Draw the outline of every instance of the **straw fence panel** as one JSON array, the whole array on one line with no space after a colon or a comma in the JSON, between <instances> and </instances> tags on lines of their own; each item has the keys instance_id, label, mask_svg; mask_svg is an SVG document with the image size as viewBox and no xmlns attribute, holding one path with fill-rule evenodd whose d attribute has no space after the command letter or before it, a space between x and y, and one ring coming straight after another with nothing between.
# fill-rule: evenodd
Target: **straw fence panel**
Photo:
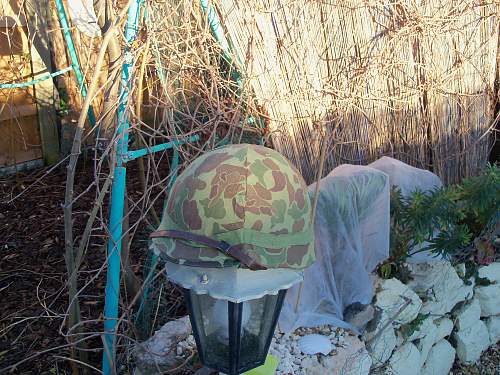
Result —
<instances>
[{"instance_id":1,"label":"straw fence panel","mask_svg":"<svg viewBox=\"0 0 500 375\"><path fill-rule=\"evenodd\" d=\"M244 74L246 84L255 94L256 100L269 116L274 146L297 164L308 182L314 178L317 170L321 141L327 138L330 143L325 172L342 163L367 163L383 155L390 155L414 165L432 169L449 183L477 172L486 162L491 141L488 132L493 120L492 102L498 44L498 2L470 0L403 0L394 2L351 0L325 2L262 0L247 2L222 0L218 9Z\"/></svg>"}]
</instances>

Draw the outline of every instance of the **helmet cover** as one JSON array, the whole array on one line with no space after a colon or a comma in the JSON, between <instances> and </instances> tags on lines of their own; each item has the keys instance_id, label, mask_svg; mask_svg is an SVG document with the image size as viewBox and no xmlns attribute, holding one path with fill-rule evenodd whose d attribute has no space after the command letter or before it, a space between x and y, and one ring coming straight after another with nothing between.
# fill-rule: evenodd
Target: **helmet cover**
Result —
<instances>
[{"instance_id":1,"label":"helmet cover","mask_svg":"<svg viewBox=\"0 0 500 375\"><path fill-rule=\"evenodd\" d=\"M262 146L247 144L239 144L226 146L206 153L195 160L179 175L171 190L158 231L166 230L183 231L206 236L232 245L243 244L238 249L266 268L285 268L302 269L312 264L315 258L314 251L314 235L311 220L311 204L305 183L299 172L293 167L289 161L276 151ZM153 238L153 247L168 261L191 266L218 267L235 266L239 263L233 258L216 249L191 241L166 237Z\"/></svg>"}]
</instances>

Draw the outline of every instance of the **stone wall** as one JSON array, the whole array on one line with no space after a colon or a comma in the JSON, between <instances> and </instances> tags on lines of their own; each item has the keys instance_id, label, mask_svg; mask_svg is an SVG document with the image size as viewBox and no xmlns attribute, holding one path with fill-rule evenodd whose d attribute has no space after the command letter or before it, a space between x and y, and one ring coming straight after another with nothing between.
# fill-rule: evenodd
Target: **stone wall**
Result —
<instances>
[{"instance_id":1,"label":"stone wall","mask_svg":"<svg viewBox=\"0 0 500 375\"><path fill-rule=\"evenodd\" d=\"M377 281L377 293L374 301L375 317L369 324L363 337L372 361L371 373L406 375L448 375L456 357L462 362L467 364L474 363L486 349L500 340L500 263L494 263L480 268L475 276L468 278L465 265L452 266L449 262L440 261L431 263L409 264L411 279L406 285L396 279L382 280Z\"/></svg>"}]
</instances>

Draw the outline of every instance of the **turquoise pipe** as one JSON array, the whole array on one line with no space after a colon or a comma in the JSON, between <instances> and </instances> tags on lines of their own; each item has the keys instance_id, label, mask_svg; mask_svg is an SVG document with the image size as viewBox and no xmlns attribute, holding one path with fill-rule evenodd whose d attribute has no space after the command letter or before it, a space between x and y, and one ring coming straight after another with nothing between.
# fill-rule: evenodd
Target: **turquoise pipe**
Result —
<instances>
[{"instance_id":1,"label":"turquoise pipe","mask_svg":"<svg viewBox=\"0 0 500 375\"><path fill-rule=\"evenodd\" d=\"M87 95L87 89L85 84L84 79L80 66L76 50L71 33L66 14L62 0L55 0L57 12L59 20L68 49L71 61L71 65L76 77L80 92L84 99ZM88 110L88 116L90 124L91 124L93 128L96 124L96 118L92 106L90 106Z\"/></svg>"},{"instance_id":2,"label":"turquoise pipe","mask_svg":"<svg viewBox=\"0 0 500 375\"><path fill-rule=\"evenodd\" d=\"M172 163L170 167L170 168L172 175L169 182L167 186L169 192L176 180L180 162L180 155L177 149L174 150L174 151Z\"/></svg>"},{"instance_id":3,"label":"turquoise pipe","mask_svg":"<svg viewBox=\"0 0 500 375\"><path fill-rule=\"evenodd\" d=\"M226 37L221 23L216 10L209 0L200 0L200 4L203 10L206 14L212 32L215 38L219 44L223 53L224 58L231 64L233 60L231 56L231 48L229 43ZM241 66L241 61L239 61L239 57L236 54L237 62L237 70L233 71L231 75L237 84L240 89L244 86L240 74L238 70Z\"/></svg>"},{"instance_id":4,"label":"turquoise pipe","mask_svg":"<svg viewBox=\"0 0 500 375\"><path fill-rule=\"evenodd\" d=\"M226 37L220 20L217 12L215 8L209 0L200 0L200 4L207 17L210 27L215 39L219 44L223 53L224 58L231 64L234 62L231 56L231 47ZM243 65L238 55L235 53L237 61L236 69L231 72L231 75L237 84L240 91L243 87L243 83L240 71ZM248 117L245 122L250 125L254 125L256 122L253 117ZM260 127L265 128L264 122L260 118L258 122ZM263 144L263 140L261 137L260 143Z\"/></svg>"},{"instance_id":5,"label":"turquoise pipe","mask_svg":"<svg viewBox=\"0 0 500 375\"><path fill-rule=\"evenodd\" d=\"M122 235L124 231L122 227L126 186L126 170L124 157L128 151L129 129L129 122L127 110L129 95L131 88L131 73L134 65L133 56L130 50L130 45L136 38L139 25L140 10L143 0L135 0L130 3L125 30L125 40L127 44L124 51L124 57L121 76L119 104L117 116L117 142L115 150L115 156L114 175L111 196L111 202L109 226L111 234L107 248L107 258L108 262L104 312L104 334L103 371L104 375L110 375L115 373L116 359L116 329L118 316L121 262Z\"/></svg>"},{"instance_id":6,"label":"turquoise pipe","mask_svg":"<svg viewBox=\"0 0 500 375\"><path fill-rule=\"evenodd\" d=\"M138 158L146 155L165 150L174 148L174 147L182 145L182 144L195 142L199 140L199 135L195 135L185 139L175 140L169 142L156 145L149 148L145 148L137 150L129 151L124 155L124 160L127 162ZM174 161L176 156L177 150L174 153Z\"/></svg>"},{"instance_id":7,"label":"turquoise pipe","mask_svg":"<svg viewBox=\"0 0 500 375\"><path fill-rule=\"evenodd\" d=\"M143 315L144 311L145 305L148 301L148 298L151 287L151 281L153 278L159 260L159 256L154 252L153 252L149 263L148 272L144 282L144 290L140 305L137 311L136 316L136 322L142 323L145 318ZM180 162L180 155L177 149L174 148L172 164L171 163L170 169L172 174L167 185L167 192L170 192L171 189L176 180ZM195 142L200 138L197 136L193 136L188 139L188 142ZM166 199L164 203L163 211L165 209ZM182 143L186 143L185 141L181 141Z\"/></svg>"},{"instance_id":8,"label":"turquoise pipe","mask_svg":"<svg viewBox=\"0 0 500 375\"><path fill-rule=\"evenodd\" d=\"M21 88L30 86L38 84L38 83L43 81L63 74L67 72L72 70L74 68L71 66L66 68L65 68L56 72L47 74L40 77L36 79L30 81L18 83L8 83L0 84L0 89L6 89Z\"/></svg>"}]
</instances>

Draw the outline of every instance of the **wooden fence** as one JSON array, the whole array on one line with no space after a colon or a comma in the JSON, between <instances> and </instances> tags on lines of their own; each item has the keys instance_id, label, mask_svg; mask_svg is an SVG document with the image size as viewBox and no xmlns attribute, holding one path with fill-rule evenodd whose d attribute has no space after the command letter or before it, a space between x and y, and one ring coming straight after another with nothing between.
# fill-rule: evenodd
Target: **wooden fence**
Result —
<instances>
[{"instance_id":1,"label":"wooden fence","mask_svg":"<svg viewBox=\"0 0 500 375\"><path fill-rule=\"evenodd\" d=\"M57 94L52 80L44 80L33 86L0 90L0 168L7 170L17 167L21 167L24 163L44 160L49 165L59 160L59 142L55 109ZM0 0L0 83L17 83L33 80L52 71L52 64L47 24L48 14L48 1L28 0Z\"/></svg>"}]
</instances>

